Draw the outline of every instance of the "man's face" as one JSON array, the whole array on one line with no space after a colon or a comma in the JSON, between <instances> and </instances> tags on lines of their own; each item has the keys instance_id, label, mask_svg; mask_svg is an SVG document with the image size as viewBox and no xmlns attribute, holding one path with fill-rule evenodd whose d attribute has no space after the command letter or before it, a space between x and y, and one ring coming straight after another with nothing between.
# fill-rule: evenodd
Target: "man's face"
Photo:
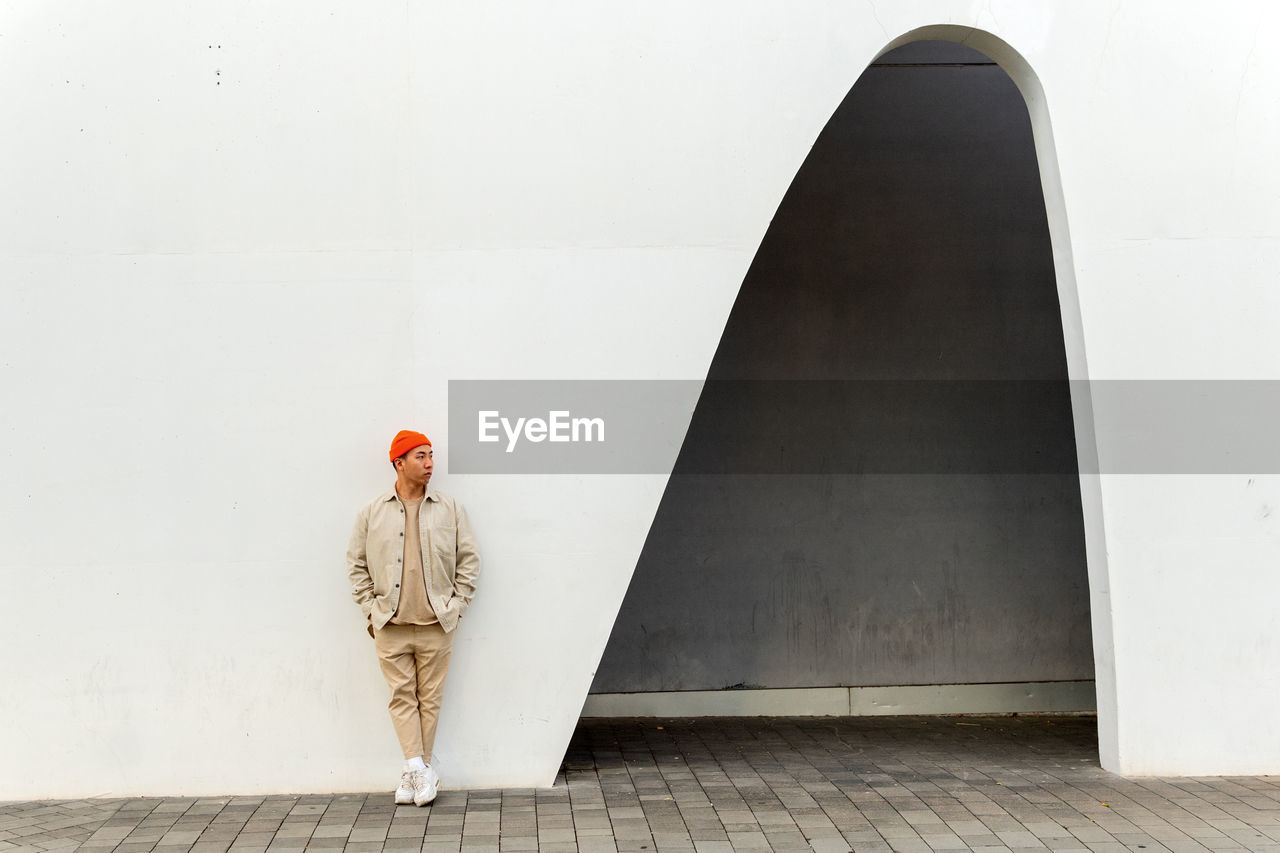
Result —
<instances>
[{"instance_id":1,"label":"man's face","mask_svg":"<svg viewBox=\"0 0 1280 853\"><path fill-rule=\"evenodd\" d=\"M397 460L399 471L404 478L413 483L425 486L429 482L433 469L433 457L431 445L421 445L411 450L403 457Z\"/></svg>"}]
</instances>

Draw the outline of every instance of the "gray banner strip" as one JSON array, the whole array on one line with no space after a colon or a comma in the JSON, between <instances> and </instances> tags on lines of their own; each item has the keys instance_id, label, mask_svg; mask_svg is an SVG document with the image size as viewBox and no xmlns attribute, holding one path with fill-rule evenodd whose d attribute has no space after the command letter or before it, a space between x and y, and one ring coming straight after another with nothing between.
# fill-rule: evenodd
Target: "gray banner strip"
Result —
<instances>
[{"instance_id":1,"label":"gray banner strip","mask_svg":"<svg viewBox=\"0 0 1280 853\"><path fill-rule=\"evenodd\" d=\"M1020 380L709 380L454 380L449 382L450 472L472 474L1004 474L1280 474L1280 381L1224 380L1126 380L1083 382ZM1093 428L1097 445L1077 453L1072 404Z\"/></svg>"}]
</instances>

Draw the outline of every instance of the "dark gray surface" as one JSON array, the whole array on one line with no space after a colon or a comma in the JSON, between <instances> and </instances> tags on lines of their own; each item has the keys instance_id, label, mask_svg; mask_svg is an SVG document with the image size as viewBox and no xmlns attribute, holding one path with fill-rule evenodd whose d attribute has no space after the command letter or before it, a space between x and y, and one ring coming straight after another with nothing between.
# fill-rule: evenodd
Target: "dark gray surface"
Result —
<instances>
[{"instance_id":1,"label":"dark gray surface","mask_svg":"<svg viewBox=\"0 0 1280 853\"><path fill-rule=\"evenodd\" d=\"M946 64L994 64L993 60L977 50L954 42L944 41L918 41L900 47L878 58L872 65Z\"/></svg>"},{"instance_id":2,"label":"dark gray surface","mask_svg":"<svg viewBox=\"0 0 1280 853\"><path fill-rule=\"evenodd\" d=\"M1093 678L1087 583L1078 483L1071 471L1074 449L1060 315L1038 171L1025 104L1005 73L992 65L892 65L870 67L833 116L784 198L741 288L710 370L711 381L746 393L704 392L594 682L593 692L1074 680ZM957 384L940 417L935 394L867 404L866 379ZM997 407L965 382L1031 380L1044 401ZM911 47L906 58L956 60L953 48ZM814 379L838 380L819 393L791 386ZM970 464L951 468L937 460L959 458ZM899 460L887 468L874 463L892 454ZM1026 464L1048 452L1044 467ZM755 451L769 464L751 467Z\"/></svg>"}]
</instances>

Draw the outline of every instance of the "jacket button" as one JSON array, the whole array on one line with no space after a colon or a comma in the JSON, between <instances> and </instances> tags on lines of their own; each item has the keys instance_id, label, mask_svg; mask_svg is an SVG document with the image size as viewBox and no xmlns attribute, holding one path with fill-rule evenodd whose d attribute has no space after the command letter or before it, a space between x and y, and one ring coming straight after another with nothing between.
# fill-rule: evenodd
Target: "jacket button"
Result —
<instances>
[{"instance_id":1,"label":"jacket button","mask_svg":"<svg viewBox=\"0 0 1280 853\"><path fill-rule=\"evenodd\" d=\"M400 584L397 583L396 585L395 583L395 587L398 588L400 587Z\"/></svg>"},{"instance_id":2,"label":"jacket button","mask_svg":"<svg viewBox=\"0 0 1280 853\"><path fill-rule=\"evenodd\" d=\"M404 536L404 534L402 531L399 535L402 537Z\"/></svg>"}]
</instances>

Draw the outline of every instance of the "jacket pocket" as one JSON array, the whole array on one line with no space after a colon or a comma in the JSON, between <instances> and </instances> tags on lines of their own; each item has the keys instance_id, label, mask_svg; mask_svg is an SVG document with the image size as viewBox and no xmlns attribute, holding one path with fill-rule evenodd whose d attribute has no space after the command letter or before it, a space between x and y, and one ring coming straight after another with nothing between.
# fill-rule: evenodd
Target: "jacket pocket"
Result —
<instances>
[{"instance_id":1,"label":"jacket pocket","mask_svg":"<svg viewBox=\"0 0 1280 853\"><path fill-rule=\"evenodd\" d=\"M438 554L443 557L450 558L456 553L456 526L440 527L432 533L433 546Z\"/></svg>"}]
</instances>

